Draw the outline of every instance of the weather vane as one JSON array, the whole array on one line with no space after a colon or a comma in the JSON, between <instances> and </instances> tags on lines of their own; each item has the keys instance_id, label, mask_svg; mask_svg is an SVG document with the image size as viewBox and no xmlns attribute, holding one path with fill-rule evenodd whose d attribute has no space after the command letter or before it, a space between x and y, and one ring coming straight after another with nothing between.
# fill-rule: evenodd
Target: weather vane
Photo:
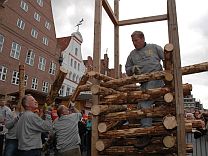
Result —
<instances>
[{"instance_id":1,"label":"weather vane","mask_svg":"<svg viewBox=\"0 0 208 156\"><path fill-rule=\"evenodd\" d=\"M79 31L79 26L82 25L83 20L84 21L83 17L75 27L77 27L77 31Z\"/></svg>"}]
</instances>

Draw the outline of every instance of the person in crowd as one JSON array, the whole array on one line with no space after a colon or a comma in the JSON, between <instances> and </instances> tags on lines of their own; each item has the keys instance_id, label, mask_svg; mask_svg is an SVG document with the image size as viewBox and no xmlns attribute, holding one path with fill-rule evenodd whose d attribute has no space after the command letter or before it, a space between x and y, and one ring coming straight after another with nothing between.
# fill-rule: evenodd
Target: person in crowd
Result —
<instances>
[{"instance_id":1,"label":"person in crowd","mask_svg":"<svg viewBox=\"0 0 208 156\"><path fill-rule=\"evenodd\" d=\"M58 152L57 153L58 156L81 156L80 145L80 138L79 133L78 124L81 119L82 115L75 107L73 109L75 113L70 113L68 108L66 106L62 105L61 104L58 108L57 113L59 117L54 121L53 126L54 129L53 132L55 136L56 140L56 148Z\"/></svg>"},{"instance_id":2,"label":"person in crowd","mask_svg":"<svg viewBox=\"0 0 208 156\"><path fill-rule=\"evenodd\" d=\"M25 95L22 99L22 105L25 111L23 113L19 119L18 123L17 124L17 129L16 136L17 134L18 143L19 155L22 156L41 156L41 150L42 146L41 133L44 132L52 131L52 122L51 117L49 113L45 115L45 120L44 120L34 113L34 110L38 108L38 103L34 97L32 95L28 94L29 95Z\"/></svg>"},{"instance_id":3,"label":"person in crowd","mask_svg":"<svg viewBox=\"0 0 208 156\"><path fill-rule=\"evenodd\" d=\"M86 145L87 143L87 156L91 156L91 143L92 129L92 115L90 112L88 115L87 123L86 121L87 134L87 138L86 141L87 139Z\"/></svg>"},{"instance_id":4,"label":"person in crowd","mask_svg":"<svg viewBox=\"0 0 208 156\"><path fill-rule=\"evenodd\" d=\"M164 60L164 53L162 47L158 45L154 44L147 44L145 41L145 37L143 32L141 31L135 31L131 34L131 38L135 49L131 51L127 59L125 66L126 73L128 76L137 75L153 72L157 71L161 71L163 70L161 62L162 61ZM148 90L149 89L163 87L165 83L161 80L153 80L146 82L142 82L140 86L142 91ZM151 108L155 101L149 100L146 101L142 101L138 103L138 107L141 108ZM148 127L152 126L152 118L144 118L142 119L141 120L141 126L144 127ZM146 145L147 145L150 140L150 136L145 136L137 139L140 139L143 143L140 144L142 147Z\"/></svg>"},{"instance_id":5,"label":"person in crowd","mask_svg":"<svg viewBox=\"0 0 208 156\"><path fill-rule=\"evenodd\" d=\"M6 102L7 102L5 98L6 97L1 97L0 100L0 156L2 156L3 152L4 141L5 135L5 134L7 130L5 126L5 124L7 113L8 115L11 111L11 109L10 108L6 106Z\"/></svg>"},{"instance_id":6,"label":"person in crowd","mask_svg":"<svg viewBox=\"0 0 208 156\"><path fill-rule=\"evenodd\" d=\"M8 132L6 134L6 139L5 143L4 156L13 156L18 155L18 141L16 137L17 123L22 113L18 111L20 110L17 109L16 111L16 108L13 108L13 111L9 112L6 117L5 126L8 130Z\"/></svg>"},{"instance_id":7,"label":"person in crowd","mask_svg":"<svg viewBox=\"0 0 208 156\"><path fill-rule=\"evenodd\" d=\"M194 114L195 120L197 120L201 121L201 127L196 128L197 131L200 131L198 132L194 132L194 137L195 139L199 138L207 133L206 125L205 124L205 120L202 113L198 110L195 110Z\"/></svg>"}]
</instances>

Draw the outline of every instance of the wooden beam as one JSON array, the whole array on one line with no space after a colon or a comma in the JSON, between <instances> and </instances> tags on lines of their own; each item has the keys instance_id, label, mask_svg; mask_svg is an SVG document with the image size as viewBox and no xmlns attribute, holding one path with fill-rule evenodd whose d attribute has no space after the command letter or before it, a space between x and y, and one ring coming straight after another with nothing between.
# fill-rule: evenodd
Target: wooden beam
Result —
<instances>
[{"instance_id":1,"label":"wooden beam","mask_svg":"<svg viewBox=\"0 0 208 156\"><path fill-rule=\"evenodd\" d=\"M172 43L174 47L173 54L173 69L174 81L173 86L175 89L175 94L176 114L176 119L178 123L177 130L177 148L178 156L185 156L186 154L186 146L185 131L184 112L183 98L182 79L182 71L178 69L181 69L181 66L180 50L179 41L178 30L177 17L175 0L167 0L168 23L169 43Z\"/></svg>"},{"instance_id":2,"label":"wooden beam","mask_svg":"<svg viewBox=\"0 0 208 156\"><path fill-rule=\"evenodd\" d=\"M126 20L119 21L118 24L120 26L130 25L134 24L145 23L159 21L167 20L167 14L163 15L161 15L146 17L139 18Z\"/></svg>"},{"instance_id":3,"label":"wooden beam","mask_svg":"<svg viewBox=\"0 0 208 156\"><path fill-rule=\"evenodd\" d=\"M107 0L102 0L102 3L103 7L111 20L114 25L118 25L118 21L116 16L114 14Z\"/></svg>"}]
</instances>

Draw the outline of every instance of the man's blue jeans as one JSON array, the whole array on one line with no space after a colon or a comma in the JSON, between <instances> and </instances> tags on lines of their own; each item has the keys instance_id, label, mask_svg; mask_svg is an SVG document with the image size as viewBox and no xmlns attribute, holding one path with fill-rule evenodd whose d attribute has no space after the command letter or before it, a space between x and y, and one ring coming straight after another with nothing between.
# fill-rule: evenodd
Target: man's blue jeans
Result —
<instances>
[{"instance_id":1,"label":"man's blue jeans","mask_svg":"<svg viewBox=\"0 0 208 156\"><path fill-rule=\"evenodd\" d=\"M164 86L164 82L161 80L155 80L147 82L141 84L141 90L144 91L148 89L159 88ZM155 101L142 101L138 103L138 107L141 108L151 108L154 102ZM141 126L144 127L151 127L152 125L152 118L142 118L141 121Z\"/></svg>"},{"instance_id":2,"label":"man's blue jeans","mask_svg":"<svg viewBox=\"0 0 208 156\"><path fill-rule=\"evenodd\" d=\"M16 139L6 139L5 145L4 156L13 156L18 155L18 140Z\"/></svg>"}]
</instances>

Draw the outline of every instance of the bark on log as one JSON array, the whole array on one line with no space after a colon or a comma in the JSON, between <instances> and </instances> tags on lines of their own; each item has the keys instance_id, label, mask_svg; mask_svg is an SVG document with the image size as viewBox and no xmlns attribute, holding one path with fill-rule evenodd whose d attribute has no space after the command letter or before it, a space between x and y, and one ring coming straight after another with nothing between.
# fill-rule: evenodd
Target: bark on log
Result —
<instances>
[{"instance_id":1,"label":"bark on log","mask_svg":"<svg viewBox=\"0 0 208 156\"><path fill-rule=\"evenodd\" d=\"M21 104L22 103L22 99L25 94L25 66L23 65L19 65L19 101L17 106L17 110L20 112L22 112L23 108Z\"/></svg>"},{"instance_id":2,"label":"bark on log","mask_svg":"<svg viewBox=\"0 0 208 156\"><path fill-rule=\"evenodd\" d=\"M108 148L101 152L99 152L99 154L104 155L130 155L139 156L137 155L143 156L145 154L162 154L175 153L177 152L177 148L175 147L167 149L167 148L162 147L159 145L155 145L153 146L148 146L142 151L139 150L133 146L113 146ZM191 144L187 144L186 147L186 152L188 153L192 153L193 151L193 145Z\"/></svg>"},{"instance_id":3,"label":"bark on log","mask_svg":"<svg viewBox=\"0 0 208 156\"><path fill-rule=\"evenodd\" d=\"M114 94L118 94L121 93L110 88L100 87L102 86L96 85L92 85L91 90L92 94L99 95L105 95L103 96Z\"/></svg>"},{"instance_id":4,"label":"bark on log","mask_svg":"<svg viewBox=\"0 0 208 156\"><path fill-rule=\"evenodd\" d=\"M177 126L177 124L176 117L171 115L168 115L164 117L163 120L163 124L165 128L169 130L172 129L176 128Z\"/></svg>"},{"instance_id":5,"label":"bark on log","mask_svg":"<svg viewBox=\"0 0 208 156\"><path fill-rule=\"evenodd\" d=\"M73 93L69 100L68 105L69 107L70 101L74 103L79 94L80 94L81 90L79 88L80 86L85 85L89 78L89 74L87 73L83 75L76 89Z\"/></svg>"},{"instance_id":6,"label":"bark on log","mask_svg":"<svg viewBox=\"0 0 208 156\"><path fill-rule=\"evenodd\" d=\"M86 91L90 91L92 86L92 84L87 84L79 86L79 91L81 92Z\"/></svg>"},{"instance_id":7,"label":"bark on log","mask_svg":"<svg viewBox=\"0 0 208 156\"><path fill-rule=\"evenodd\" d=\"M176 144L176 137L174 136L165 136L163 139L163 143L165 147L170 148L174 147Z\"/></svg>"},{"instance_id":8,"label":"bark on log","mask_svg":"<svg viewBox=\"0 0 208 156\"><path fill-rule=\"evenodd\" d=\"M192 127L195 128L203 128L202 120L185 120L186 123L192 123Z\"/></svg>"},{"instance_id":9,"label":"bark on log","mask_svg":"<svg viewBox=\"0 0 208 156\"><path fill-rule=\"evenodd\" d=\"M150 108L137 110L121 112L114 113L110 113L106 115L104 115L104 121L121 120L126 120L134 118L136 119L140 119L146 117L163 117L168 114L170 113L174 114L175 113L175 109L174 107L170 107L160 106L161 107Z\"/></svg>"},{"instance_id":10,"label":"bark on log","mask_svg":"<svg viewBox=\"0 0 208 156\"><path fill-rule=\"evenodd\" d=\"M139 128L135 128L119 130L111 130L104 133L99 134L100 138L106 138L104 139L111 138L116 138L133 137L147 135L153 135L151 136L160 135L168 135L172 134L172 133L177 130L170 131L172 132L166 130L164 126L151 126L153 127ZM192 132L192 125L191 123L187 123L186 122L185 127L186 132Z\"/></svg>"},{"instance_id":11,"label":"bark on log","mask_svg":"<svg viewBox=\"0 0 208 156\"><path fill-rule=\"evenodd\" d=\"M169 73L166 71L160 71L156 72L149 73L138 75L134 75L132 76L119 79L116 79L105 82L101 82L101 84L99 85L109 88L116 88L121 86L126 85L137 83L146 82L152 80L157 80L161 79L165 80L165 73ZM208 62L204 62L204 63L197 64L183 67L181 68L182 72L182 75L192 74L202 72L208 71Z\"/></svg>"},{"instance_id":12,"label":"bark on log","mask_svg":"<svg viewBox=\"0 0 208 156\"><path fill-rule=\"evenodd\" d=\"M107 131L116 126L119 122L120 121L113 121L109 122L102 122L98 124L98 131L101 133L103 133Z\"/></svg>"},{"instance_id":13,"label":"bark on log","mask_svg":"<svg viewBox=\"0 0 208 156\"><path fill-rule=\"evenodd\" d=\"M94 105L91 107L91 111L93 115L107 114L108 113L115 112L126 111L127 109L127 105Z\"/></svg>"},{"instance_id":14,"label":"bark on log","mask_svg":"<svg viewBox=\"0 0 208 156\"><path fill-rule=\"evenodd\" d=\"M55 99L58 95L58 93L66 76L67 74L67 70L65 69L61 66L54 82L53 81L53 86L52 84L51 89L46 99L46 101L47 105L51 105L54 101Z\"/></svg>"},{"instance_id":15,"label":"bark on log","mask_svg":"<svg viewBox=\"0 0 208 156\"><path fill-rule=\"evenodd\" d=\"M88 74L89 76L99 80L101 80L105 82L108 81L115 79L114 78L104 75L100 73L93 71L92 71L88 72Z\"/></svg>"}]
</instances>

